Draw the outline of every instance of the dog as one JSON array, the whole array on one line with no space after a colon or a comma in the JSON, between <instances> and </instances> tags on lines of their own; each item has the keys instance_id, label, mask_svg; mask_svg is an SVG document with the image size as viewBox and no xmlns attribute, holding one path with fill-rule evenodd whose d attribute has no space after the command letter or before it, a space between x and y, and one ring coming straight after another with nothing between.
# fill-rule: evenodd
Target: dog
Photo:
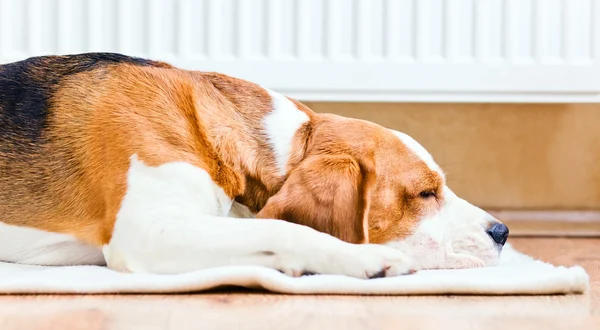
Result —
<instances>
[{"instance_id":1,"label":"dog","mask_svg":"<svg viewBox=\"0 0 600 330\"><path fill-rule=\"evenodd\" d=\"M51 266L78 265L103 265L120 272L175 274L214 267L250 265L269 267L294 277L309 274L334 274L366 279L410 274L420 269L486 267L497 263L509 229L489 214L454 194L446 184L445 175L429 153L412 137L368 121L314 112L300 102L250 82L219 73L184 70L163 62L110 53L87 53L62 56L40 56L0 66L0 261Z\"/></svg>"}]
</instances>

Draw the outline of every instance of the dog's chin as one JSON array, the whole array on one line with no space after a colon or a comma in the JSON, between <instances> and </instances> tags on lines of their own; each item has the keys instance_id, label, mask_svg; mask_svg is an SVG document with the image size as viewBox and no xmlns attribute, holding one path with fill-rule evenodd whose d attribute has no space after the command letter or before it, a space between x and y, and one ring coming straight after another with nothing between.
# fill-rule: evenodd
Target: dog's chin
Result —
<instances>
[{"instance_id":1,"label":"dog's chin","mask_svg":"<svg viewBox=\"0 0 600 330\"><path fill-rule=\"evenodd\" d=\"M481 253L481 251L476 251L480 253L474 253L470 251L462 251L458 252L454 251L455 252L448 252L446 259L441 265L430 265L429 269L458 269L479 268L495 266L499 263L499 253L495 251L490 251L486 253Z\"/></svg>"},{"instance_id":2,"label":"dog's chin","mask_svg":"<svg viewBox=\"0 0 600 330\"><path fill-rule=\"evenodd\" d=\"M404 251L412 257L417 269L425 270L442 269L462 269L488 267L494 266L499 263L500 255L502 249L500 245L476 238L469 238L463 237L462 239L449 242L445 241L440 242L431 238L411 239L387 243L387 245Z\"/></svg>"}]
</instances>

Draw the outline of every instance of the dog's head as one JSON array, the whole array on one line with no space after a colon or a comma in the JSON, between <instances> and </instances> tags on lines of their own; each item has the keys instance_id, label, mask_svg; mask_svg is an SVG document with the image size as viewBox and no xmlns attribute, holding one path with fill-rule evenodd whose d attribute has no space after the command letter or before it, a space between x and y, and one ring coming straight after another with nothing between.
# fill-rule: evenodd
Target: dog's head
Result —
<instances>
[{"instance_id":1,"label":"dog's head","mask_svg":"<svg viewBox=\"0 0 600 330\"><path fill-rule=\"evenodd\" d=\"M486 266L497 263L501 249L508 237L508 228L489 214L455 195L447 185L444 173L425 149L408 135L388 129L370 122L331 115L318 114L313 120L311 130L305 145L306 150L303 159L292 166L282 187L276 195L270 198L257 217L276 218L310 226L349 242L386 244L410 252L420 268L462 268Z\"/></svg>"}]
</instances>

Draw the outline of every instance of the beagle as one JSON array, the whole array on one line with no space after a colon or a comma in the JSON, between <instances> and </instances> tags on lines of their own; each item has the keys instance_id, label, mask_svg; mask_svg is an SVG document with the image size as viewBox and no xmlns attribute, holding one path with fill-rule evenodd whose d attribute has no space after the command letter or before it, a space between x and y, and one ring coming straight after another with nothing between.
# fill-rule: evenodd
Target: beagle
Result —
<instances>
[{"instance_id":1,"label":"beagle","mask_svg":"<svg viewBox=\"0 0 600 330\"><path fill-rule=\"evenodd\" d=\"M26 264L59 265L99 264L118 271L171 274L229 265L253 265L269 267L293 276L314 273L369 278L407 274L419 269L480 267L496 264L509 229L494 217L455 195L446 184L444 173L425 149L410 136L367 121L313 112L301 103L253 83L218 73L183 70L161 62L108 53L88 53L65 56L42 56L0 66L0 261Z\"/></svg>"}]
</instances>

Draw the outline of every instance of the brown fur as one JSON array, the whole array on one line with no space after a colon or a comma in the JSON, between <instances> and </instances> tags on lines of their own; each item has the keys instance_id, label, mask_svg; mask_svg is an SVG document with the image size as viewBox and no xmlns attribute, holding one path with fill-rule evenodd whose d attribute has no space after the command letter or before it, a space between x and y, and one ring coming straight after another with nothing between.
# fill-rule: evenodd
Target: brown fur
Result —
<instances>
[{"instance_id":1,"label":"brown fur","mask_svg":"<svg viewBox=\"0 0 600 330\"><path fill-rule=\"evenodd\" d=\"M183 161L207 170L216 184L222 187L228 196L247 206L260 217L273 217L303 224L354 243L381 243L409 235L421 215L436 209L444 198L439 195L444 179L430 169L387 130L373 123L326 114L316 114L299 102L292 100L311 120L296 132L288 164L288 177L279 176L272 150L263 131L262 120L271 109L271 99L265 90L254 84L220 74L180 70L163 63L146 66L126 63L99 67L58 79L50 101L48 121L40 151L25 160L23 155L0 150L0 164L9 169L0 180L0 190L20 187L20 194L7 197L0 207L3 222L73 235L86 242L101 246L110 240L117 213L126 190L130 155L136 154L148 166L157 166L168 162ZM421 198L418 193L429 190L437 192L437 198ZM40 189L27 192L22 187L34 187L42 182Z\"/></svg>"},{"instance_id":2,"label":"brown fur","mask_svg":"<svg viewBox=\"0 0 600 330\"><path fill-rule=\"evenodd\" d=\"M283 187L267 204L257 217L266 218L274 217L306 225L353 243L383 243L405 237L411 233L423 216L438 209L443 201L441 190L445 181L439 174L433 171L397 138L384 128L369 122L320 113L312 118L310 139L307 143L304 159L292 169ZM419 194L424 191L436 192L436 198L422 198Z\"/></svg>"},{"instance_id":3,"label":"brown fur","mask_svg":"<svg viewBox=\"0 0 600 330\"><path fill-rule=\"evenodd\" d=\"M146 164L153 166L175 161L184 161L206 169L216 183L222 187L228 196L249 200L248 194L261 190L263 200L252 200L259 208L282 181L274 173L276 168L264 138L256 134L262 117L270 108L268 94L258 86L221 75L185 71L172 68L121 65L80 73L62 80L53 98L52 116L49 124L47 153L34 161L53 165L48 167L46 176L53 177L45 192L37 200L1 219L6 223L71 234L89 243L104 244L110 239L115 218L126 190L126 178L130 156L135 153ZM11 178L35 184L36 178L24 173L21 177ZM250 91L247 96L240 91Z\"/></svg>"},{"instance_id":4,"label":"brown fur","mask_svg":"<svg viewBox=\"0 0 600 330\"><path fill-rule=\"evenodd\" d=\"M293 170L279 192L269 200L266 206L258 213L258 217L280 219L309 226L330 234L349 242L358 243L368 243L367 220L369 203L367 194L372 184L372 172L357 162L353 157L346 155L322 155L309 157Z\"/></svg>"}]
</instances>

